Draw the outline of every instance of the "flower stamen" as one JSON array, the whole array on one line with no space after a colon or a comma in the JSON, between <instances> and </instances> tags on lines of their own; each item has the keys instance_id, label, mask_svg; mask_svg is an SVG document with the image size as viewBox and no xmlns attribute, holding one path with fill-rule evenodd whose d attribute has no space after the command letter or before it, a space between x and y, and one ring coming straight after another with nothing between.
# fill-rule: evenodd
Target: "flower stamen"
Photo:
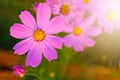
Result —
<instances>
[{"instance_id":1,"label":"flower stamen","mask_svg":"<svg viewBox=\"0 0 120 80\"><path fill-rule=\"evenodd\" d=\"M108 20L110 20L110 21L114 20L116 16L114 12L112 11L108 11L106 15Z\"/></svg>"},{"instance_id":2,"label":"flower stamen","mask_svg":"<svg viewBox=\"0 0 120 80\"><path fill-rule=\"evenodd\" d=\"M82 29L79 27L75 27L73 31L74 35L78 36L82 33Z\"/></svg>"},{"instance_id":3,"label":"flower stamen","mask_svg":"<svg viewBox=\"0 0 120 80\"><path fill-rule=\"evenodd\" d=\"M34 40L38 41L42 41L45 37L45 33L41 30L38 30L34 31L34 32L33 36Z\"/></svg>"},{"instance_id":4,"label":"flower stamen","mask_svg":"<svg viewBox=\"0 0 120 80\"><path fill-rule=\"evenodd\" d=\"M60 12L64 15L65 15L69 14L70 10L70 5L66 4L62 5L62 6L60 10Z\"/></svg>"},{"instance_id":5,"label":"flower stamen","mask_svg":"<svg viewBox=\"0 0 120 80\"><path fill-rule=\"evenodd\" d=\"M90 1L91 0L84 0L84 3L88 4Z\"/></svg>"}]
</instances>

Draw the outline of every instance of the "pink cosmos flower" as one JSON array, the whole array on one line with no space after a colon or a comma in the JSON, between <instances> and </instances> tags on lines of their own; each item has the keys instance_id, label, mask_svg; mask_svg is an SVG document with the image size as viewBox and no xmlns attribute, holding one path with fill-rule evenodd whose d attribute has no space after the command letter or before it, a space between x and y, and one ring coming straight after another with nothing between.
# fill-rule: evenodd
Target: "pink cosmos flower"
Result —
<instances>
[{"instance_id":1,"label":"pink cosmos flower","mask_svg":"<svg viewBox=\"0 0 120 80\"><path fill-rule=\"evenodd\" d=\"M48 61L50 61L54 59L57 59L57 53L55 49L54 48L62 49L62 39L58 37L53 35L54 34L61 32L64 27L63 18L59 16L57 17L55 17L50 20L51 15L51 11L49 7L46 3L40 3L38 6L36 14L36 17L37 21L34 20L34 18L31 13L26 10L21 12L21 13L19 17L23 24L15 23L10 29L10 35L16 38L21 39L25 39L15 45L13 49L15 54L22 55L26 53L27 52L26 62L26 66L28 66L37 67L40 63L42 59L42 53Z\"/></svg>"},{"instance_id":2,"label":"pink cosmos flower","mask_svg":"<svg viewBox=\"0 0 120 80\"><path fill-rule=\"evenodd\" d=\"M117 2L120 0L97 0L97 1L96 5L97 3L96 9L97 10L93 11L93 15L96 16L97 20L99 25L104 26L104 31L108 33L112 33L114 29L115 25L117 28L120 28L120 21L119 23L120 19L120 9L119 11L120 7L120 2Z\"/></svg>"},{"instance_id":3,"label":"pink cosmos flower","mask_svg":"<svg viewBox=\"0 0 120 80\"><path fill-rule=\"evenodd\" d=\"M64 42L65 46L69 47L67 48L73 47L75 51L79 51L83 52L84 50L84 45L89 47L93 47L94 46L96 42L92 39L90 37L99 35L101 32L101 31L100 27L93 27L92 25L94 21L95 18L91 17L87 18L89 19L83 20L81 23L79 19L75 20L71 28L71 30L68 35L64 37Z\"/></svg>"},{"instance_id":4,"label":"pink cosmos flower","mask_svg":"<svg viewBox=\"0 0 120 80\"><path fill-rule=\"evenodd\" d=\"M25 70L22 66L18 65L17 65L13 67L13 73L21 77L23 77L25 74Z\"/></svg>"},{"instance_id":5,"label":"pink cosmos flower","mask_svg":"<svg viewBox=\"0 0 120 80\"><path fill-rule=\"evenodd\" d=\"M87 10L91 13L93 11L94 11L96 4L97 0L73 0L75 4L79 6L80 7L82 7L84 11L88 11Z\"/></svg>"},{"instance_id":6,"label":"pink cosmos flower","mask_svg":"<svg viewBox=\"0 0 120 80\"><path fill-rule=\"evenodd\" d=\"M83 16L85 12L86 11L81 10L84 8L82 7L78 7L80 6L75 3L73 3L77 1L69 0L46 0L47 3L50 7L53 15L61 15L65 17L65 22L66 24L70 24L68 23L71 22L74 17L76 16L76 12L80 11L79 12L79 17L80 15ZM68 26L70 25L66 25Z\"/></svg>"},{"instance_id":7,"label":"pink cosmos flower","mask_svg":"<svg viewBox=\"0 0 120 80\"><path fill-rule=\"evenodd\" d=\"M118 66L120 69L120 61L118 61Z\"/></svg>"}]
</instances>

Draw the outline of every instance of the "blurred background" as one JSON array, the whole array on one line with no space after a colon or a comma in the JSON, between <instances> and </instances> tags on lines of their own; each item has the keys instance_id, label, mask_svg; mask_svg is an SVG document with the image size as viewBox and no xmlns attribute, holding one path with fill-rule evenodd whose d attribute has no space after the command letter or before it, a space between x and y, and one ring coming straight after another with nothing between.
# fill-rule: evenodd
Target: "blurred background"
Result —
<instances>
[{"instance_id":1,"label":"blurred background","mask_svg":"<svg viewBox=\"0 0 120 80\"><path fill-rule=\"evenodd\" d=\"M119 66L120 56L120 30L116 30L111 34L102 33L100 36L94 38L96 41L97 42L95 46L91 48L86 48L84 52L82 53L78 52L80 53L75 52L72 48L68 49L64 45L62 50L57 50L58 52L58 59L51 62L49 63L43 56L43 60L39 67L38 67L34 69L30 67L26 67L24 65L25 59L25 55L21 56L15 55L13 53L12 47L20 40L13 38L9 35L9 31L10 27L11 26L16 22L21 23L18 16L22 10L28 10L33 14L35 15L35 13L32 9L32 5L37 2L44 2L40 0L0 0L0 80L46 80L120 80L120 70ZM20 77L13 74L12 71L12 67L17 64L21 65L25 68L26 72L32 73L31 75L27 74L29 75L26 74L24 78L20 78ZM40 79L38 77L39 75Z\"/></svg>"}]
</instances>

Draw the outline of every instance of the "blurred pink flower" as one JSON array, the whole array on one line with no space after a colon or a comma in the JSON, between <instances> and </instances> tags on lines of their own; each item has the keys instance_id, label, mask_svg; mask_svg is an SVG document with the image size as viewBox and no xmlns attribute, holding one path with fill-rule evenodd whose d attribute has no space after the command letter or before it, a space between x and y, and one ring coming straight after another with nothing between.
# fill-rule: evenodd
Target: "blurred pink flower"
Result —
<instances>
[{"instance_id":1,"label":"blurred pink flower","mask_svg":"<svg viewBox=\"0 0 120 80\"><path fill-rule=\"evenodd\" d=\"M21 66L19 65L17 65L13 67L13 73L21 77L24 77L25 73L25 69Z\"/></svg>"},{"instance_id":2,"label":"blurred pink flower","mask_svg":"<svg viewBox=\"0 0 120 80\"><path fill-rule=\"evenodd\" d=\"M62 38L52 35L61 32L64 27L63 18L61 16L55 17L50 20L51 15L51 11L49 7L46 3L40 3L38 6L36 14L36 17L37 21L34 20L34 18L31 13L26 10L21 12L20 16L19 17L23 24L15 23L10 29L10 35L16 38L21 39L25 39L15 45L13 49L15 54L22 55L26 53L27 52L26 62L26 66L29 66L36 67L41 63L42 59L42 53L48 61L50 61L54 59L57 59L57 53L55 49L54 48L62 49Z\"/></svg>"},{"instance_id":3,"label":"blurred pink flower","mask_svg":"<svg viewBox=\"0 0 120 80\"><path fill-rule=\"evenodd\" d=\"M73 0L75 4L79 6L80 7L82 7L84 11L88 11L87 10L91 13L95 8L97 0Z\"/></svg>"},{"instance_id":4,"label":"blurred pink flower","mask_svg":"<svg viewBox=\"0 0 120 80\"><path fill-rule=\"evenodd\" d=\"M118 66L120 69L120 61L118 61Z\"/></svg>"},{"instance_id":5,"label":"blurred pink flower","mask_svg":"<svg viewBox=\"0 0 120 80\"><path fill-rule=\"evenodd\" d=\"M96 42L92 39L89 37L94 36L98 36L101 32L101 28L99 27L94 27L92 26L95 18L93 17L89 17L89 18L80 22L80 20L78 19L76 19L71 27L71 30L68 35L64 37L64 41L63 41L65 46L69 47L67 48L73 47L75 51L79 51L83 52L84 50L84 45L89 47L93 47L94 46Z\"/></svg>"},{"instance_id":6,"label":"blurred pink flower","mask_svg":"<svg viewBox=\"0 0 120 80\"><path fill-rule=\"evenodd\" d=\"M67 25L68 27L69 25L69 21L70 23L75 16L76 16L76 12L79 12L79 15L83 16L85 12L86 11L81 10L84 8L82 7L78 7L80 6L75 3L77 1L69 0L46 0L47 3L50 7L53 15L57 15L58 17L58 15L62 16L60 15L64 16L65 20L65 22Z\"/></svg>"},{"instance_id":7,"label":"blurred pink flower","mask_svg":"<svg viewBox=\"0 0 120 80\"><path fill-rule=\"evenodd\" d=\"M119 11L120 7L120 2L117 2L120 0L97 0L96 4L97 6L96 5L96 9L97 10L93 11L93 15L96 16L97 20L99 25L104 26L104 31L108 33L112 33L114 29L114 27L120 28L120 21L119 23L120 19L120 9Z\"/></svg>"}]
</instances>

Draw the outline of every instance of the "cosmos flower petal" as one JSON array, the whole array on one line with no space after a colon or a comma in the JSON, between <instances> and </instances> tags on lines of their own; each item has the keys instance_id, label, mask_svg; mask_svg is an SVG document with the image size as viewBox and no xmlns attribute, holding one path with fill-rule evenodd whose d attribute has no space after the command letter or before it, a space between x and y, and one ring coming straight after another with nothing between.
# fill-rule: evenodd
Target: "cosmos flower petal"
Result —
<instances>
[{"instance_id":1,"label":"cosmos flower petal","mask_svg":"<svg viewBox=\"0 0 120 80\"><path fill-rule=\"evenodd\" d=\"M19 17L23 24L27 26L29 28L33 30L34 30L38 27L35 26L37 26L33 16L32 15L29 11L25 10L26 11L22 11L20 15L19 16Z\"/></svg>"},{"instance_id":2,"label":"cosmos flower petal","mask_svg":"<svg viewBox=\"0 0 120 80\"><path fill-rule=\"evenodd\" d=\"M59 4L59 0L46 0L47 4L52 5L50 6L54 5L58 5Z\"/></svg>"},{"instance_id":3,"label":"cosmos flower petal","mask_svg":"<svg viewBox=\"0 0 120 80\"><path fill-rule=\"evenodd\" d=\"M100 14L106 12L107 8L108 8L106 4L107 4L107 0L97 0L96 3L97 7L96 5L96 8L98 12L99 10ZM102 6L101 7L101 5L102 5Z\"/></svg>"},{"instance_id":4,"label":"cosmos flower petal","mask_svg":"<svg viewBox=\"0 0 120 80\"><path fill-rule=\"evenodd\" d=\"M26 66L32 66L34 69L36 67L41 63L42 59L42 50L40 44L39 44L35 42L29 51L26 58Z\"/></svg>"},{"instance_id":5,"label":"cosmos flower petal","mask_svg":"<svg viewBox=\"0 0 120 80\"><path fill-rule=\"evenodd\" d=\"M89 16L87 20L86 18L86 21L87 25L91 25L89 26L93 25L94 21L95 21L95 17L94 16L90 16L90 18Z\"/></svg>"},{"instance_id":6,"label":"cosmos flower petal","mask_svg":"<svg viewBox=\"0 0 120 80\"><path fill-rule=\"evenodd\" d=\"M43 52L44 55L46 59L50 62L52 60L57 59L57 53L55 49L50 45L51 44L46 41L44 41Z\"/></svg>"},{"instance_id":7,"label":"cosmos flower petal","mask_svg":"<svg viewBox=\"0 0 120 80\"><path fill-rule=\"evenodd\" d=\"M62 43L63 39L59 37L50 35L47 35L46 38L47 42L48 42L55 48L61 49L62 47Z\"/></svg>"},{"instance_id":8,"label":"cosmos flower petal","mask_svg":"<svg viewBox=\"0 0 120 80\"><path fill-rule=\"evenodd\" d=\"M71 5L72 1L70 0L60 0L59 2L62 4L67 4Z\"/></svg>"},{"instance_id":9,"label":"cosmos flower petal","mask_svg":"<svg viewBox=\"0 0 120 80\"><path fill-rule=\"evenodd\" d=\"M46 0L46 3L50 6L51 12L53 15L58 15L60 11L60 9L59 9L61 5L60 6L60 2L59 4L60 0Z\"/></svg>"},{"instance_id":10,"label":"cosmos flower petal","mask_svg":"<svg viewBox=\"0 0 120 80\"><path fill-rule=\"evenodd\" d=\"M26 39L22 41L21 41L14 46L13 49L15 50L14 53L20 55L22 55L26 53L29 49L33 43L34 42L33 38L28 38Z\"/></svg>"},{"instance_id":11,"label":"cosmos flower petal","mask_svg":"<svg viewBox=\"0 0 120 80\"><path fill-rule=\"evenodd\" d=\"M14 25L10 27L10 35L16 38L22 39L32 36L33 31L27 27L22 24L15 23Z\"/></svg>"},{"instance_id":12,"label":"cosmos flower petal","mask_svg":"<svg viewBox=\"0 0 120 80\"><path fill-rule=\"evenodd\" d=\"M117 7L117 11L119 9L120 1L118 0L107 0L107 4L108 2L107 6L111 9L115 10Z\"/></svg>"},{"instance_id":13,"label":"cosmos flower petal","mask_svg":"<svg viewBox=\"0 0 120 80\"><path fill-rule=\"evenodd\" d=\"M86 36L84 36L83 40L82 40L85 45L89 47L93 47L94 46L96 42L90 38Z\"/></svg>"},{"instance_id":14,"label":"cosmos flower petal","mask_svg":"<svg viewBox=\"0 0 120 80\"><path fill-rule=\"evenodd\" d=\"M111 25L107 25L104 27L104 31L108 33L112 33L114 29L115 28Z\"/></svg>"},{"instance_id":15,"label":"cosmos flower petal","mask_svg":"<svg viewBox=\"0 0 120 80\"><path fill-rule=\"evenodd\" d=\"M73 42L73 47L75 51L79 51L83 52L84 51L84 47L80 41L76 39L74 39Z\"/></svg>"},{"instance_id":16,"label":"cosmos flower petal","mask_svg":"<svg viewBox=\"0 0 120 80\"><path fill-rule=\"evenodd\" d=\"M64 18L61 16L56 16L58 17L54 17L50 22L49 25L46 29L46 34L55 34L60 32L64 29L65 25L64 22Z\"/></svg>"},{"instance_id":17,"label":"cosmos flower petal","mask_svg":"<svg viewBox=\"0 0 120 80\"><path fill-rule=\"evenodd\" d=\"M65 29L64 27L63 32L70 33L68 32L72 32L74 27L73 28L72 23L69 23L67 19L65 22Z\"/></svg>"},{"instance_id":18,"label":"cosmos flower petal","mask_svg":"<svg viewBox=\"0 0 120 80\"><path fill-rule=\"evenodd\" d=\"M66 36L65 36L63 41L65 46L69 47L68 48L72 47L72 40L74 36L71 34Z\"/></svg>"},{"instance_id":19,"label":"cosmos flower petal","mask_svg":"<svg viewBox=\"0 0 120 80\"><path fill-rule=\"evenodd\" d=\"M76 18L80 18L78 19L81 20L85 17L83 16L85 13L86 12L80 9L77 9L79 10L75 10L74 12L71 12L72 17Z\"/></svg>"},{"instance_id":20,"label":"cosmos flower petal","mask_svg":"<svg viewBox=\"0 0 120 80\"><path fill-rule=\"evenodd\" d=\"M89 17L82 22L81 21L81 25L79 25L83 28L82 29L90 28L88 27L92 26L95 20L95 17L93 16L91 16Z\"/></svg>"},{"instance_id":21,"label":"cosmos flower petal","mask_svg":"<svg viewBox=\"0 0 120 80\"><path fill-rule=\"evenodd\" d=\"M36 15L38 26L40 28L43 26L47 26L47 25L49 22L49 20L51 16L51 11L48 5L45 3L42 4L41 2L38 6L37 11L37 15L36 13L37 17Z\"/></svg>"},{"instance_id":22,"label":"cosmos flower petal","mask_svg":"<svg viewBox=\"0 0 120 80\"><path fill-rule=\"evenodd\" d=\"M88 35L91 36L97 36L101 34L102 32L102 27L101 26L97 26L95 27L91 27L89 31L88 30Z\"/></svg>"}]
</instances>

